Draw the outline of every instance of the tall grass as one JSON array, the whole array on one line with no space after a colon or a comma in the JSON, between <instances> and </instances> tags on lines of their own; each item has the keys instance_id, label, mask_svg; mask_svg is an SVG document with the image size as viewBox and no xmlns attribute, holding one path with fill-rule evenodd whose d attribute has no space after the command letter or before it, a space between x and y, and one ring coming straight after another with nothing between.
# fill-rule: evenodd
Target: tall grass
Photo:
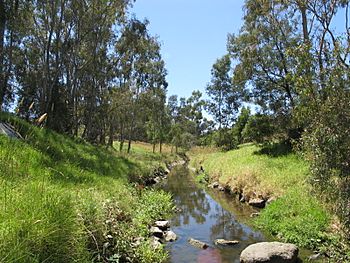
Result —
<instances>
[{"instance_id":1,"label":"tall grass","mask_svg":"<svg viewBox=\"0 0 350 263\"><path fill-rule=\"evenodd\" d=\"M141 258L144 254L153 259L149 262L161 262L166 256L162 250L154 251L147 245L148 227L157 217L165 217L171 210L171 200L168 194L146 190L141 193L137 192L129 183L130 178L148 176L155 167L162 162L161 157L155 157L148 153L127 156L110 149L93 146L88 143L33 126L10 115L1 114L0 119L12 123L26 140L10 139L0 134L0 262L103 262L108 261L115 262L148 262ZM132 247L133 237L145 236L145 243L139 248Z\"/></svg>"}]
</instances>

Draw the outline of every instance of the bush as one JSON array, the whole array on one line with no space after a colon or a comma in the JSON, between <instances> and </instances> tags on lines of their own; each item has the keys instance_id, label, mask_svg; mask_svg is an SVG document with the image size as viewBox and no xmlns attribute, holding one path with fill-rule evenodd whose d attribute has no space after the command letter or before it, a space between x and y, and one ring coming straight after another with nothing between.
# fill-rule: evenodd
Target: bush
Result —
<instances>
[{"instance_id":1,"label":"bush","mask_svg":"<svg viewBox=\"0 0 350 263\"><path fill-rule=\"evenodd\" d=\"M263 143L270 140L274 134L275 129L272 123L273 120L271 116L267 115L259 114L257 114L250 117L243 130L242 133L243 140L249 142Z\"/></svg>"},{"instance_id":2,"label":"bush","mask_svg":"<svg viewBox=\"0 0 350 263\"><path fill-rule=\"evenodd\" d=\"M350 128L350 106L349 108L350 95L348 91L333 90L326 100L314 115L313 121L303 136L304 148L306 151L306 155L311 164L311 170L313 177L313 184L322 191L327 192L326 198L330 201L337 203L334 208L346 226L350 228L350 173L350 159L349 155L350 149L350 138L349 134Z\"/></svg>"}]
</instances>

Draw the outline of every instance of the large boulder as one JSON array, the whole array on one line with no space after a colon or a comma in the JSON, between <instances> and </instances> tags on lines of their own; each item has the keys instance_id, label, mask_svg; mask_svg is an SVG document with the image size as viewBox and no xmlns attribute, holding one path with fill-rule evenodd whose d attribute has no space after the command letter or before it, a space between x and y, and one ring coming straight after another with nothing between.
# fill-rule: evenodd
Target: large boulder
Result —
<instances>
[{"instance_id":1,"label":"large boulder","mask_svg":"<svg viewBox=\"0 0 350 263\"><path fill-rule=\"evenodd\" d=\"M260 242L262 243L257 243L249 246L243 250L240 256L240 262L243 263L293 263L297 262L298 258L298 248L293 244L277 242Z\"/></svg>"}]
</instances>

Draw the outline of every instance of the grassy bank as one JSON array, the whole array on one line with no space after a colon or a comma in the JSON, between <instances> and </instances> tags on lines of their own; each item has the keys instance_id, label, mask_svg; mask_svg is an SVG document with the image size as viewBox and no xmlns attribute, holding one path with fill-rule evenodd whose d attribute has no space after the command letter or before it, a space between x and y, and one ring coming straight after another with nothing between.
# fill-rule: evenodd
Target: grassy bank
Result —
<instances>
[{"instance_id":1,"label":"grassy bank","mask_svg":"<svg viewBox=\"0 0 350 263\"><path fill-rule=\"evenodd\" d=\"M343 258L347 252L346 244L342 244L340 235L334 233L335 219L328 211L325 204L321 203L319 197L313 192L308 180L309 176L307 163L295 154L279 147L267 149L263 149L251 144L240 145L239 149L226 152L221 152L214 149L195 148L191 153L191 165L198 169L202 166L212 182L216 181L229 188L235 193L245 196L247 200L258 197L266 200L271 197L278 199L268 205L254 222L257 226L266 230L280 239L297 244L303 247L320 250L334 257Z\"/></svg>"},{"instance_id":2,"label":"grassy bank","mask_svg":"<svg viewBox=\"0 0 350 263\"><path fill-rule=\"evenodd\" d=\"M136 146L130 155L121 154L112 149L97 147L79 140L72 139L48 130L38 128L8 115L0 115L0 119L10 121L25 139L23 140L10 139L0 134L0 262L147 262L162 262L166 256L163 250L153 250L148 239L148 226L156 220L168 216L172 209L171 197L162 191L145 190L133 186L129 180L141 179L150 175L153 169L163 164L164 156L143 151ZM145 237L140 246L135 247L132 240L137 237Z\"/></svg>"}]
</instances>

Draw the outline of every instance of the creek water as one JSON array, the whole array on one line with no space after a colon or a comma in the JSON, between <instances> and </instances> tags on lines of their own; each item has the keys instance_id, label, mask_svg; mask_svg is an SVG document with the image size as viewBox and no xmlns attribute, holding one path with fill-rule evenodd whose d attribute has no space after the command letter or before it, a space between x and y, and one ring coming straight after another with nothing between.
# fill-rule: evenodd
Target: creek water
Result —
<instances>
[{"instance_id":1,"label":"creek water","mask_svg":"<svg viewBox=\"0 0 350 263\"><path fill-rule=\"evenodd\" d=\"M218 262L222 263L235 262L239 262L240 252L250 244L266 240L265 236L260 232L253 229L244 223L255 210L247 205L243 205L229 197L224 193L208 190L198 187L193 178L186 167L180 166L176 166L169 175L162 188L171 193L179 212L171 219L171 227L178 237L177 241L167 244L167 248L169 252L170 256L169 262L175 263L206 262ZM187 242L190 237L209 244L209 248L202 250L192 246ZM215 246L214 241L221 238L228 240L237 240L241 243L233 246Z\"/></svg>"},{"instance_id":2,"label":"creek water","mask_svg":"<svg viewBox=\"0 0 350 263\"><path fill-rule=\"evenodd\" d=\"M249 220L251 214L258 211L251 207L238 201L224 193L219 191L201 188L196 183L186 167L182 166L177 166L172 171L164 182L162 188L171 193L179 212L175 214L170 223L173 231L177 234L178 238L175 242L168 243L166 247L170 255L168 263L182 263L201 262L220 263L239 262L240 252L249 245L257 242L266 241L271 239L259 231L249 226L245 223ZM189 237L209 244L209 248L203 250L195 247L188 243ZM228 240L237 240L241 243L233 246L225 246L215 245L215 240L222 238Z\"/></svg>"}]
</instances>

